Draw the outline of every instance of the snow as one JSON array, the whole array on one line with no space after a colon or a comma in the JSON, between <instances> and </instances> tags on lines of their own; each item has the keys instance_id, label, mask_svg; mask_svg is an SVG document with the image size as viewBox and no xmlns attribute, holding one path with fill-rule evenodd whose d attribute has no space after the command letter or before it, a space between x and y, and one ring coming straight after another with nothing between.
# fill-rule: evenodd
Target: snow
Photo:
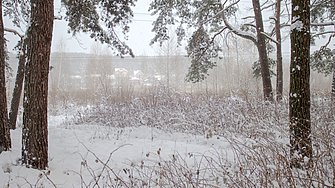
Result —
<instances>
[{"instance_id":1,"label":"snow","mask_svg":"<svg viewBox=\"0 0 335 188\"><path fill-rule=\"evenodd\" d=\"M295 6L293 10L294 11L298 11L299 10L299 6Z\"/></svg>"},{"instance_id":2,"label":"snow","mask_svg":"<svg viewBox=\"0 0 335 188\"><path fill-rule=\"evenodd\" d=\"M49 111L48 121L49 141L49 168L42 171L26 167L20 164L21 149L21 127L11 131L12 143L12 150L0 154L0 187L181 187L237 187L241 185L248 187L287 187L291 185L286 175L292 173L296 187L304 187L305 183L310 177L299 169L287 168L290 160L290 132L288 114L288 102L287 98L283 103L272 103L261 101L247 101L237 97L198 99L188 96L180 98L179 93L156 101L154 110L146 100L134 99L130 104L102 105L96 106L57 108ZM325 185L333 185L333 170L334 152L326 150L328 146L334 147L334 137L333 115L328 113L332 110L331 100L312 100L312 106L318 106L317 110L312 107L311 112L313 127L313 153L332 153L332 156L319 156L313 179L317 180L313 186L317 187L317 182L325 182ZM305 157L302 162L307 163L310 159ZM290 93L291 96L297 97L298 93ZM297 158L302 158L297 152Z\"/></svg>"},{"instance_id":3,"label":"snow","mask_svg":"<svg viewBox=\"0 0 335 188\"><path fill-rule=\"evenodd\" d=\"M296 67L300 72L300 66L298 65L296 65Z\"/></svg>"},{"instance_id":4,"label":"snow","mask_svg":"<svg viewBox=\"0 0 335 188\"><path fill-rule=\"evenodd\" d=\"M298 20L297 19L294 23L292 22L290 29L292 31L295 29L300 32L301 31L303 30L304 26L302 21Z\"/></svg>"},{"instance_id":5,"label":"snow","mask_svg":"<svg viewBox=\"0 0 335 188\"><path fill-rule=\"evenodd\" d=\"M299 14L298 16L293 16L292 21L292 23L295 22L300 19L300 18Z\"/></svg>"},{"instance_id":6,"label":"snow","mask_svg":"<svg viewBox=\"0 0 335 188\"><path fill-rule=\"evenodd\" d=\"M68 117L62 116L49 116L49 167L50 175L48 176L57 187L80 187L81 183L81 177L77 174L82 174L84 181L89 182L92 178L88 171L82 170L85 165L97 171L102 170L102 165L96 162L96 158L92 154L96 154L102 161L106 161L112 152L112 157L108 164L111 168L121 170L131 166L137 165L146 159L156 160L160 157L167 158L177 154L188 159L190 155L208 153L219 151L228 150L229 143L223 139L220 139L216 137L207 139L204 135L193 135L182 133L169 133L156 129L145 126L138 127L116 128L106 127L94 124L88 125L74 125L70 126L62 123ZM12 150L9 152L3 152L0 156L0 163L3 170L0 173L0 186L19 187L29 187L29 184L35 185L36 182L43 180L45 186L52 186L43 175L43 171L27 168L19 164L19 160L21 149L21 129L11 130L12 142ZM160 151L160 156L157 155L157 151Z\"/></svg>"}]
</instances>

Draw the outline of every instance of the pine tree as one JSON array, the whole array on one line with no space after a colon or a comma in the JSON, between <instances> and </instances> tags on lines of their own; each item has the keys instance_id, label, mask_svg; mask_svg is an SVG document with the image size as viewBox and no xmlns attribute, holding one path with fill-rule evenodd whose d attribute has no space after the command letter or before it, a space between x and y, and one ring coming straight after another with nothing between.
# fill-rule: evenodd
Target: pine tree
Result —
<instances>
[{"instance_id":1,"label":"pine tree","mask_svg":"<svg viewBox=\"0 0 335 188\"><path fill-rule=\"evenodd\" d=\"M25 47L25 36L19 33L19 31L12 28L6 28L5 31L16 35L22 39L18 42L15 48L18 52L17 56L19 60L14 89L11 102L9 113L9 126L12 130L16 128L17 117L22 91L24 75L24 69L26 60ZM3 14L12 21L13 25L19 29L24 31L24 28L29 21L28 19L30 14L30 4L29 0L3 0L4 9Z\"/></svg>"},{"instance_id":2,"label":"pine tree","mask_svg":"<svg viewBox=\"0 0 335 188\"><path fill-rule=\"evenodd\" d=\"M20 101L22 92L24 76L25 65L26 61L26 55L24 41L23 36L20 42L21 43L20 48L20 53L18 54L18 58L19 60L16 78L13 92L10 109L9 114L9 127L12 129L16 129L17 118Z\"/></svg>"},{"instance_id":3,"label":"pine tree","mask_svg":"<svg viewBox=\"0 0 335 188\"><path fill-rule=\"evenodd\" d=\"M66 8L66 13L65 20L69 22L68 24L69 28L68 32L75 36L77 33L82 32L89 33L91 38L102 43L105 43L109 45L109 47L115 50L116 54L120 56L129 55L134 57L133 51L124 41L128 39L126 34L130 31L129 23L131 23L131 18L133 17L133 13L130 6L135 6L136 0L120 0L116 1L98 0L87 1L69 0L62 0L62 5ZM122 31L117 33L116 28L120 29ZM124 38L120 38L123 34Z\"/></svg>"},{"instance_id":4,"label":"pine tree","mask_svg":"<svg viewBox=\"0 0 335 188\"><path fill-rule=\"evenodd\" d=\"M335 98L335 65L334 67L335 61L335 49L330 47L331 42L334 37L335 39L335 32L333 29L335 25L335 1L331 0L316 0L313 5L315 5L311 9L311 22L312 29L314 33L311 37L313 42L320 36L326 37L328 34L328 41L317 50L311 55L311 69L319 71L317 72L322 73L326 76L332 73L333 75L333 79L331 89L332 87L332 93L331 91L333 101Z\"/></svg>"},{"instance_id":5,"label":"pine tree","mask_svg":"<svg viewBox=\"0 0 335 188\"><path fill-rule=\"evenodd\" d=\"M277 43L276 43L277 67L277 76L276 87L277 101L278 101L282 100L283 88L283 72L282 57L281 38L280 24L281 8L281 0L277 0L276 3L276 8L275 25L276 39Z\"/></svg>"},{"instance_id":6,"label":"pine tree","mask_svg":"<svg viewBox=\"0 0 335 188\"><path fill-rule=\"evenodd\" d=\"M237 9L236 6L240 1L225 1L223 2L215 0L202 1L198 0L187 1L177 0L154 0L150 5L149 11L158 16L154 24L152 31L157 35L152 39L151 44L158 43L162 44L165 41L169 39L168 32L168 25L173 25L178 24L176 31L178 38L179 46L186 35L185 27L191 27L195 29L188 41L187 50L188 55L191 59L191 64L186 79L187 81L196 82L204 80L208 75L208 69L212 69L217 63L213 60L218 56L221 49L215 41L216 37L222 35L226 29L241 37L250 40L256 45L258 49L263 82L263 92L265 100L273 100L273 96L267 55L266 50L266 38L264 34L263 22L261 10L262 11L259 0L252 0L253 7L256 25L256 36L255 33L243 31L233 26L228 20L229 17L233 16Z\"/></svg>"},{"instance_id":7,"label":"pine tree","mask_svg":"<svg viewBox=\"0 0 335 188\"><path fill-rule=\"evenodd\" d=\"M289 106L290 128L291 160L291 165L298 168L305 167L309 167L312 163L312 149L311 132L310 109L310 35L310 0L292 0L292 10L291 37L291 54L290 77L290 87Z\"/></svg>"},{"instance_id":8,"label":"pine tree","mask_svg":"<svg viewBox=\"0 0 335 188\"><path fill-rule=\"evenodd\" d=\"M48 166L48 125L47 116L48 82L49 65L53 27L54 15L54 9L53 0L31 0L31 18L27 36L27 62L25 72L24 97L24 101L23 105L24 109L23 117L22 140L22 162L29 167L40 169L46 169Z\"/></svg>"},{"instance_id":9,"label":"pine tree","mask_svg":"<svg viewBox=\"0 0 335 188\"><path fill-rule=\"evenodd\" d=\"M5 47L4 32L4 28L2 14L2 0L0 3L0 14L1 12L0 19L0 153L3 151L8 151L11 147L11 141L9 128L8 124L7 103L6 91L5 72Z\"/></svg>"}]
</instances>

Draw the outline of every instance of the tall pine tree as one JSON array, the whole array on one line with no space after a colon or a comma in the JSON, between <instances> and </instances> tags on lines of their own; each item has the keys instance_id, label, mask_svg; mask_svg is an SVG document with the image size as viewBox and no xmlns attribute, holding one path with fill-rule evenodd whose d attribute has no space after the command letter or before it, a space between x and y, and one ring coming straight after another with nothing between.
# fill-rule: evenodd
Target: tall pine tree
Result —
<instances>
[{"instance_id":1,"label":"tall pine tree","mask_svg":"<svg viewBox=\"0 0 335 188\"><path fill-rule=\"evenodd\" d=\"M48 87L48 79L51 45L53 28L54 14L54 7L53 0L31 0L31 17L30 24L28 27L27 40L27 61L25 73L24 98L23 108L24 106L22 136L22 162L28 166L38 169L46 169L48 166L48 132L47 109Z\"/></svg>"},{"instance_id":2,"label":"tall pine tree","mask_svg":"<svg viewBox=\"0 0 335 188\"><path fill-rule=\"evenodd\" d=\"M291 165L298 168L305 167L309 167L312 163L312 149L311 132L310 109L310 35L310 0L292 0L292 10L291 37L291 54L290 77L290 87L289 106L290 128L291 160L292 158Z\"/></svg>"},{"instance_id":3,"label":"tall pine tree","mask_svg":"<svg viewBox=\"0 0 335 188\"><path fill-rule=\"evenodd\" d=\"M10 133L8 125L7 102L6 92L5 71L5 47L4 32L4 28L2 14L2 1L0 1L0 53L0 152L9 150L11 146Z\"/></svg>"}]
</instances>

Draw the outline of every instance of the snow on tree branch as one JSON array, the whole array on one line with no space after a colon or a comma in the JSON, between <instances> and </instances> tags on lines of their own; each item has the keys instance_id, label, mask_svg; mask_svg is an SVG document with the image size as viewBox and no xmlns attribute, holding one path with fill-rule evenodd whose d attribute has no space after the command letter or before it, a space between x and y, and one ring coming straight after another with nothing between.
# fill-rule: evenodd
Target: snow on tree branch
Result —
<instances>
[{"instance_id":1,"label":"snow on tree branch","mask_svg":"<svg viewBox=\"0 0 335 188\"><path fill-rule=\"evenodd\" d=\"M72 32L73 37L79 32L90 33L90 37L103 43L107 43L110 47L117 51L116 54L122 56L127 54L134 57L134 55L130 47L125 44L125 42L120 40L119 36L123 36L125 41L127 40L127 34L129 31L129 25L133 16L133 13L130 7L135 5L136 0L105 1L103 0L89 1L62 0L62 4L66 9L66 13L65 20L69 22L68 24L69 28L68 33ZM121 29L121 33L116 33L115 30L116 28Z\"/></svg>"},{"instance_id":2,"label":"snow on tree branch","mask_svg":"<svg viewBox=\"0 0 335 188\"><path fill-rule=\"evenodd\" d=\"M327 22L321 23L311 23L311 26L330 26L334 25L335 27L335 21L331 22Z\"/></svg>"},{"instance_id":3,"label":"snow on tree branch","mask_svg":"<svg viewBox=\"0 0 335 188\"><path fill-rule=\"evenodd\" d=\"M279 42L274 39L266 33L265 32L261 32L262 36L263 35L268 39L277 44L279 44Z\"/></svg>"},{"instance_id":4,"label":"snow on tree branch","mask_svg":"<svg viewBox=\"0 0 335 188\"><path fill-rule=\"evenodd\" d=\"M12 33L20 37L21 39L24 38L24 35L21 34L17 31L13 29L5 28L4 27L4 31Z\"/></svg>"},{"instance_id":5,"label":"snow on tree branch","mask_svg":"<svg viewBox=\"0 0 335 188\"><path fill-rule=\"evenodd\" d=\"M330 34L334 34L335 32L335 31L327 31L319 33L318 33L311 36L311 38L313 38L321 35Z\"/></svg>"},{"instance_id":6,"label":"snow on tree branch","mask_svg":"<svg viewBox=\"0 0 335 188\"><path fill-rule=\"evenodd\" d=\"M200 26L197 31L193 33L192 37L190 38L189 43L186 49L187 49L188 56L192 59L191 61L191 65L189 69L189 73L186 76L186 81L189 81L194 83L199 82L205 79L208 74L208 69L212 69L215 65L216 67L216 62L211 61L211 59L217 57L220 50L219 46L215 45L214 42L215 37L220 33L216 34L211 40L210 38L203 26ZM220 32L223 32L224 28L223 30Z\"/></svg>"},{"instance_id":7,"label":"snow on tree branch","mask_svg":"<svg viewBox=\"0 0 335 188\"><path fill-rule=\"evenodd\" d=\"M222 11L222 16L225 24L228 28L230 30L235 34L243 38L248 39L255 43L257 43L257 37L254 35L250 33L242 31L238 29L231 24L229 22L225 15L224 11ZM224 10L221 4L219 4L220 9L223 10ZM237 2L239 2L238 0Z\"/></svg>"}]
</instances>

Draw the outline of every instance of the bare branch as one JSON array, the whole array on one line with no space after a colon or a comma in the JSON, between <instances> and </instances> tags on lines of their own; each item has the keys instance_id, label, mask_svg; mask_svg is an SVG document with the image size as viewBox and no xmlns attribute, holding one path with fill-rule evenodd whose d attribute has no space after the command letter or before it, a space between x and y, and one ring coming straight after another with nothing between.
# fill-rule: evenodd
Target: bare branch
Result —
<instances>
[{"instance_id":1,"label":"bare branch","mask_svg":"<svg viewBox=\"0 0 335 188\"><path fill-rule=\"evenodd\" d=\"M4 27L4 31L11 33L12 33L19 36L21 39L24 38L24 35L22 35L17 31L13 29L5 28Z\"/></svg>"},{"instance_id":2,"label":"bare branch","mask_svg":"<svg viewBox=\"0 0 335 188\"><path fill-rule=\"evenodd\" d=\"M325 31L327 32L318 33L311 36L311 38L313 38L321 35L328 34L334 34L335 32L335 31Z\"/></svg>"},{"instance_id":3,"label":"bare branch","mask_svg":"<svg viewBox=\"0 0 335 188\"><path fill-rule=\"evenodd\" d=\"M261 8L262 11L274 6L275 6L276 3L273 3L269 5ZM262 4L262 6L263 6L263 5Z\"/></svg>"},{"instance_id":4,"label":"bare branch","mask_svg":"<svg viewBox=\"0 0 335 188\"><path fill-rule=\"evenodd\" d=\"M225 24L229 30L230 30L235 34L243 38L248 39L255 43L257 43L257 39L256 36L250 33L242 31L236 28L228 22L228 21L225 15L223 10L224 10L221 3L217 5L220 7L223 19ZM229 6L230 7L237 4L237 3L241 1L239 0Z\"/></svg>"},{"instance_id":5,"label":"bare branch","mask_svg":"<svg viewBox=\"0 0 335 188\"><path fill-rule=\"evenodd\" d=\"M120 146L114 150L110 153L109 157L106 162L103 161L92 151L82 142L81 142L77 136L76 134L75 136L80 144L90 153L95 157L98 162L99 162L104 166L101 172L102 173L106 167L108 169L115 175L116 178L122 182L125 186L129 188L125 182L120 178L110 166L108 166L108 162L110 161L111 157L113 154L115 152L121 148L128 145L132 145L130 144L124 144ZM95 183L94 187L96 185Z\"/></svg>"},{"instance_id":6,"label":"bare branch","mask_svg":"<svg viewBox=\"0 0 335 188\"><path fill-rule=\"evenodd\" d=\"M256 25L255 25L251 23L243 24L246 26L250 26L254 28L256 28Z\"/></svg>"},{"instance_id":7,"label":"bare branch","mask_svg":"<svg viewBox=\"0 0 335 188\"><path fill-rule=\"evenodd\" d=\"M49 172L50 174L50 169L48 172L48 173L44 173L46 172L42 171L45 176L47 179L48 181L49 179L49 183L50 181L52 185L56 188L57 188L57 187L53 181L48 177L48 174Z\"/></svg>"},{"instance_id":8,"label":"bare branch","mask_svg":"<svg viewBox=\"0 0 335 188\"><path fill-rule=\"evenodd\" d=\"M329 38L326 44L320 47L320 49L317 54L318 57L319 55L319 54L325 50L330 43L332 38L335 37L335 34L331 34L333 35L329 36Z\"/></svg>"},{"instance_id":9,"label":"bare branch","mask_svg":"<svg viewBox=\"0 0 335 188\"><path fill-rule=\"evenodd\" d=\"M277 44L279 44L279 42L272 38L266 33L264 32L262 32L260 33L268 39Z\"/></svg>"},{"instance_id":10,"label":"bare branch","mask_svg":"<svg viewBox=\"0 0 335 188\"><path fill-rule=\"evenodd\" d=\"M256 17L254 16L247 16L245 17L240 18L242 19L254 19Z\"/></svg>"},{"instance_id":11,"label":"bare branch","mask_svg":"<svg viewBox=\"0 0 335 188\"><path fill-rule=\"evenodd\" d=\"M54 16L54 20L63 20L62 16Z\"/></svg>"},{"instance_id":12,"label":"bare branch","mask_svg":"<svg viewBox=\"0 0 335 188\"><path fill-rule=\"evenodd\" d=\"M335 22L327 22L323 23L312 23L309 25L314 26L330 26L334 25L335 27Z\"/></svg>"}]
</instances>

